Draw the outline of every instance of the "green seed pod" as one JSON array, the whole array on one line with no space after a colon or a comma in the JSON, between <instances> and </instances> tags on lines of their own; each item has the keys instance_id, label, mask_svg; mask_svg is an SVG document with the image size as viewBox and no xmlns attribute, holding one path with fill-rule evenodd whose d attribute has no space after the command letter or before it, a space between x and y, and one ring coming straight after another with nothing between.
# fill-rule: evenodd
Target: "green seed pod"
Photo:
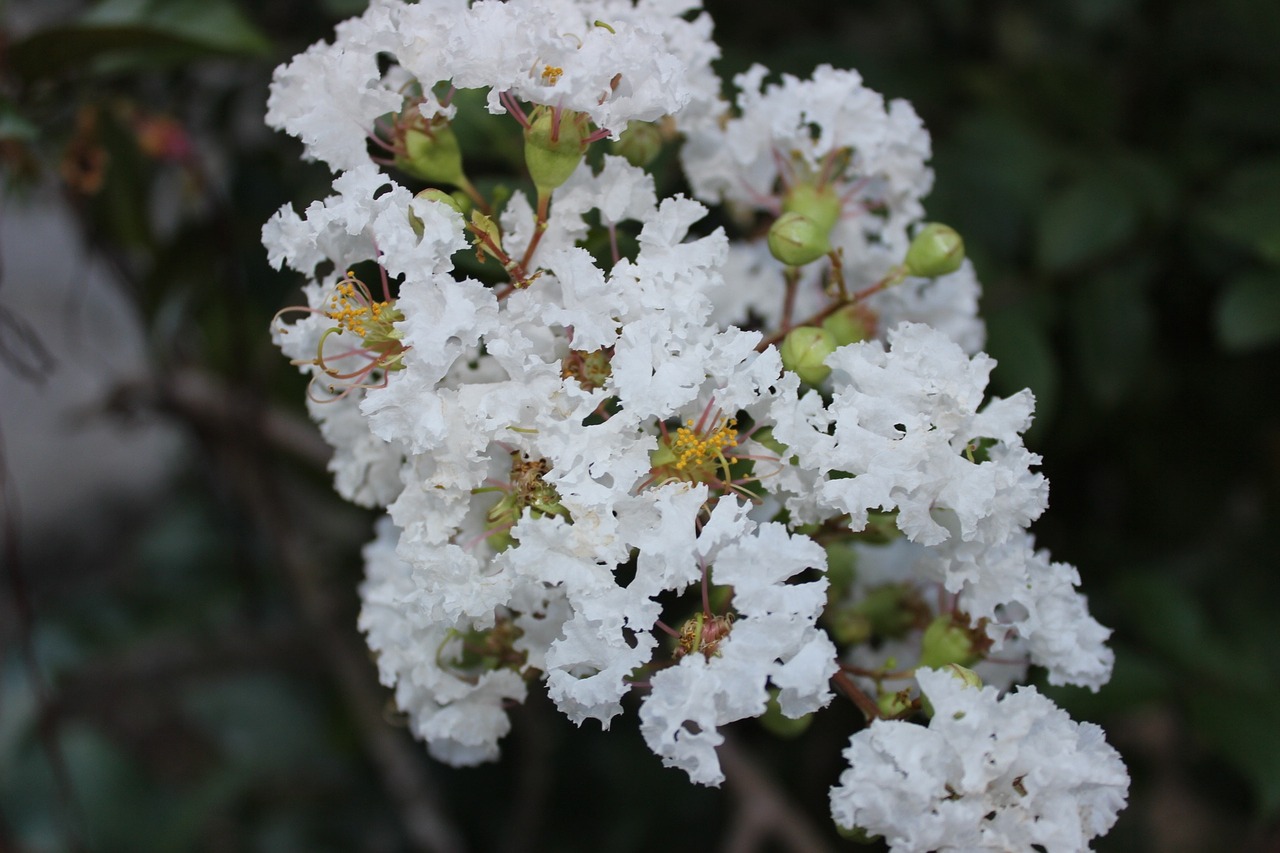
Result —
<instances>
[{"instance_id":1,"label":"green seed pod","mask_svg":"<svg viewBox=\"0 0 1280 853\"><path fill-rule=\"evenodd\" d=\"M919 277L932 278L948 274L957 270L965 258L964 244L960 235L949 226L938 223L929 223L917 234L910 245L903 266L908 275Z\"/></svg>"},{"instance_id":2,"label":"green seed pod","mask_svg":"<svg viewBox=\"0 0 1280 853\"><path fill-rule=\"evenodd\" d=\"M611 153L622 156L632 165L638 168L644 168L654 160L662 150L663 142L661 131L655 124L649 122L631 121L618 140L610 145Z\"/></svg>"},{"instance_id":3,"label":"green seed pod","mask_svg":"<svg viewBox=\"0 0 1280 853\"><path fill-rule=\"evenodd\" d=\"M871 337L874 329L874 321L866 310L859 305L847 304L823 320L822 325L833 337L838 347L866 340Z\"/></svg>"},{"instance_id":4,"label":"green seed pod","mask_svg":"<svg viewBox=\"0 0 1280 853\"><path fill-rule=\"evenodd\" d=\"M831 373L831 369L822 362L837 349L832 335L824 329L812 326L799 326L789 332L780 349L780 353L784 368L796 373L803 381L810 385L817 385Z\"/></svg>"},{"instance_id":5,"label":"green seed pod","mask_svg":"<svg viewBox=\"0 0 1280 853\"><path fill-rule=\"evenodd\" d=\"M934 619L923 633L920 666L936 669L945 667L952 664L969 665L974 663L980 658L969 631L964 627L956 623L950 614L943 614Z\"/></svg>"},{"instance_id":6,"label":"green seed pod","mask_svg":"<svg viewBox=\"0 0 1280 853\"><path fill-rule=\"evenodd\" d=\"M525 151L526 165L540 196L548 195L566 181L581 162L585 149L584 139L585 117L571 110L560 110L558 125L555 120L557 114L551 108L539 107L532 113L530 126L525 131Z\"/></svg>"},{"instance_id":7,"label":"green seed pod","mask_svg":"<svg viewBox=\"0 0 1280 853\"><path fill-rule=\"evenodd\" d=\"M460 146L452 127L447 121L428 123L424 120L407 128L404 133L404 153L395 158L395 165L403 171L424 181L459 186L466 182Z\"/></svg>"},{"instance_id":8,"label":"green seed pod","mask_svg":"<svg viewBox=\"0 0 1280 853\"><path fill-rule=\"evenodd\" d=\"M797 211L785 212L774 222L768 233L768 245L773 256L783 263L792 266L801 266L814 261L831 251L829 240L829 229L824 229L813 219Z\"/></svg>"}]
</instances>

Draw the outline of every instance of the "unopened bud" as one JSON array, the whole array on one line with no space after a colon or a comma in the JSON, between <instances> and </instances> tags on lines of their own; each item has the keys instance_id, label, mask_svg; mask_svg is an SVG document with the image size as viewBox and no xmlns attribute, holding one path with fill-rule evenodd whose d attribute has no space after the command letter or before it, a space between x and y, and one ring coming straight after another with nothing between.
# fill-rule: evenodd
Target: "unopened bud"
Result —
<instances>
[{"instance_id":1,"label":"unopened bud","mask_svg":"<svg viewBox=\"0 0 1280 853\"><path fill-rule=\"evenodd\" d=\"M573 111L540 107L531 115L531 124L525 131L525 155L527 168L540 195L548 194L563 184L575 170L583 158L585 117Z\"/></svg>"},{"instance_id":2,"label":"unopened bud","mask_svg":"<svg viewBox=\"0 0 1280 853\"><path fill-rule=\"evenodd\" d=\"M976 662L980 656L969 631L963 626L956 623L951 614L944 614L935 618L925 631L922 638L922 651L919 666L937 669L953 664L968 665Z\"/></svg>"},{"instance_id":3,"label":"unopened bud","mask_svg":"<svg viewBox=\"0 0 1280 853\"><path fill-rule=\"evenodd\" d=\"M792 211L785 213L776 220L770 228L767 240L770 251L776 259L790 266L802 266L816 260L831 251L829 240L829 229L824 229L813 219L799 212Z\"/></svg>"},{"instance_id":4,"label":"unopened bud","mask_svg":"<svg viewBox=\"0 0 1280 853\"><path fill-rule=\"evenodd\" d=\"M622 156L634 167L643 168L651 163L662 150L663 142L661 131L655 124L649 122L631 121L623 132L617 142L611 144L612 153Z\"/></svg>"},{"instance_id":5,"label":"unopened bud","mask_svg":"<svg viewBox=\"0 0 1280 853\"><path fill-rule=\"evenodd\" d=\"M957 270L964 260L965 252L962 238L953 228L940 223L929 223L917 234L910 245L903 266L908 275L919 277L932 278L948 274Z\"/></svg>"},{"instance_id":6,"label":"unopened bud","mask_svg":"<svg viewBox=\"0 0 1280 853\"><path fill-rule=\"evenodd\" d=\"M854 304L847 304L823 320L822 325L833 337L837 346L841 346L866 340L872 337L875 325L874 320L869 311L860 305Z\"/></svg>"},{"instance_id":7,"label":"unopened bud","mask_svg":"<svg viewBox=\"0 0 1280 853\"><path fill-rule=\"evenodd\" d=\"M790 331L784 340L780 349L781 358L784 368L796 373L803 381L810 385L817 385L831 373L831 369L822 362L837 349L832 335L824 329L812 326L800 326Z\"/></svg>"}]
</instances>

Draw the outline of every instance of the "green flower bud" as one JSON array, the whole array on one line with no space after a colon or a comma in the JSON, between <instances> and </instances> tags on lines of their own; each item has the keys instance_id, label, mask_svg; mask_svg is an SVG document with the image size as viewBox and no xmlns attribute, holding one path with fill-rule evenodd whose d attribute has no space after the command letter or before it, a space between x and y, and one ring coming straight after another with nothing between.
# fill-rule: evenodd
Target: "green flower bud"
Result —
<instances>
[{"instance_id":1,"label":"green flower bud","mask_svg":"<svg viewBox=\"0 0 1280 853\"><path fill-rule=\"evenodd\" d=\"M932 278L948 274L957 270L965 257L964 245L961 236L951 227L938 223L929 223L917 234L910 245L903 266L907 274L919 277Z\"/></svg>"},{"instance_id":2,"label":"green flower bud","mask_svg":"<svg viewBox=\"0 0 1280 853\"><path fill-rule=\"evenodd\" d=\"M472 210L470 218L470 228L472 232L472 238L479 251L497 258L493 248L501 249L502 244L500 229L490 216L484 214L477 210Z\"/></svg>"},{"instance_id":3,"label":"green flower bud","mask_svg":"<svg viewBox=\"0 0 1280 853\"><path fill-rule=\"evenodd\" d=\"M461 206L453 195L436 188L429 188L416 194L415 198L423 199L435 203L442 203L465 215ZM409 214L409 221L415 233L419 237L423 236L425 228L424 223L411 208Z\"/></svg>"},{"instance_id":4,"label":"green flower bud","mask_svg":"<svg viewBox=\"0 0 1280 853\"><path fill-rule=\"evenodd\" d=\"M829 235L839 217L841 210L840 197L834 186L817 187L808 183L800 183L791 188L782 202L783 213L797 212L812 220L823 233Z\"/></svg>"},{"instance_id":5,"label":"green flower bud","mask_svg":"<svg viewBox=\"0 0 1280 853\"><path fill-rule=\"evenodd\" d=\"M831 251L829 240L829 229L824 229L814 220L800 212L792 211L785 213L774 222L768 233L768 245L773 256L783 263L792 266L802 266L816 260Z\"/></svg>"},{"instance_id":6,"label":"green flower bud","mask_svg":"<svg viewBox=\"0 0 1280 853\"><path fill-rule=\"evenodd\" d=\"M814 325L798 325L783 339L780 351L783 369L790 370L811 386L815 386L831 374L831 368L823 364L827 356L836 351L836 341L826 329L820 329Z\"/></svg>"},{"instance_id":7,"label":"green flower bud","mask_svg":"<svg viewBox=\"0 0 1280 853\"><path fill-rule=\"evenodd\" d=\"M770 688L768 701L765 713L759 719L764 728L774 735L789 739L797 737L804 733L810 725L813 715L806 714L798 718L789 718L782 713L778 698L780 692L778 688Z\"/></svg>"},{"instance_id":8,"label":"green flower bud","mask_svg":"<svg viewBox=\"0 0 1280 853\"><path fill-rule=\"evenodd\" d=\"M572 110L560 110L558 125L555 120L556 112L549 108L539 107L532 114L529 127L525 131L525 151L526 165L540 196L549 194L567 180L581 162L585 150L584 137L586 118Z\"/></svg>"},{"instance_id":9,"label":"green flower bud","mask_svg":"<svg viewBox=\"0 0 1280 853\"><path fill-rule=\"evenodd\" d=\"M458 186L466 183L459 142L450 124L442 119L428 123L425 119L419 122L413 122L404 132L403 142L404 152L394 158L396 167L416 178L432 183L440 183Z\"/></svg>"},{"instance_id":10,"label":"green flower bud","mask_svg":"<svg viewBox=\"0 0 1280 853\"><path fill-rule=\"evenodd\" d=\"M622 156L632 165L638 168L643 168L650 164L661 152L663 144L662 133L656 125L650 122L630 121L618 140L610 145L611 153Z\"/></svg>"},{"instance_id":11,"label":"green flower bud","mask_svg":"<svg viewBox=\"0 0 1280 853\"><path fill-rule=\"evenodd\" d=\"M796 373L805 382L810 385L817 385L831 373L831 369L822 362L837 348L830 333L823 329L812 326L799 326L789 332L780 349L780 353L784 368Z\"/></svg>"},{"instance_id":12,"label":"green flower bud","mask_svg":"<svg viewBox=\"0 0 1280 853\"><path fill-rule=\"evenodd\" d=\"M925 631L922 640L922 651L919 666L936 669L945 667L951 664L969 665L976 662L980 656L968 629L956 623L951 614L944 614L935 618Z\"/></svg>"},{"instance_id":13,"label":"green flower bud","mask_svg":"<svg viewBox=\"0 0 1280 853\"><path fill-rule=\"evenodd\" d=\"M822 325L833 337L838 347L866 340L872 337L874 329L874 320L866 309L859 305L847 304L823 320Z\"/></svg>"}]
</instances>

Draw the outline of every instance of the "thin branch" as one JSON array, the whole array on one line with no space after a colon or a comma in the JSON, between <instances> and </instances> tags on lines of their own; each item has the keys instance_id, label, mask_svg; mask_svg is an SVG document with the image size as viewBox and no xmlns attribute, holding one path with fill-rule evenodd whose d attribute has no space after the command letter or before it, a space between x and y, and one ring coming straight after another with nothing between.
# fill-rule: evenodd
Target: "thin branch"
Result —
<instances>
[{"instance_id":1,"label":"thin branch","mask_svg":"<svg viewBox=\"0 0 1280 853\"><path fill-rule=\"evenodd\" d=\"M738 807L732 830L723 847L724 853L749 853L762 849L769 838L776 838L786 849L795 853L830 853L831 848L808 817L791 804L782 791L746 751L727 733L725 740L717 751L730 788L736 795Z\"/></svg>"}]
</instances>

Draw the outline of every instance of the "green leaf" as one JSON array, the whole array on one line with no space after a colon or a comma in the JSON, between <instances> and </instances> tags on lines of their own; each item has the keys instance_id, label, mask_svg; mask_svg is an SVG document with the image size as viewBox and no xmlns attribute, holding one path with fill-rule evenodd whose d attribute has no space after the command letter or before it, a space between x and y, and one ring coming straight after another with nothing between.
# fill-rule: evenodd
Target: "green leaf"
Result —
<instances>
[{"instance_id":1,"label":"green leaf","mask_svg":"<svg viewBox=\"0 0 1280 853\"><path fill-rule=\"evenodd\" d=\"M1272 345L1280 339L1280 274L1255 272L1241 275L1227 285L1216 307L1215 322L1218 339L1225 349L1233 351L1244 351Z\"/></svg>"},{"instance_id":2,"label":"green leaf","mask_svg":"<svg viewBox=\"0 0 1280 853\"><path fill-rule=\"evenodd\" d=\"M270 42L227 0L104 0L74 23L46 28L13 45L9 53L10 66L20 75L32 79L45 77L67 70L80 69L93 60L112 58L160 64L187 61L196 56L207 54L239 54L262 55L270 51Z\"/></svg>"},{"instance_id":3,"label":"green leaf","mask_svg":"<svg viewBox=\"0 0 1280 853\"><path fill-rule=\"evenodd\" d=\"M1134 199L1122 186L1102 175L1095 175L1071 186L1050 199L1039 219L1036 248L1039 265L1047 271L1057 273L1095 259L1119 247L1132 236L1138 223L1138 210Z\"/></svg>"}]
</instances>

